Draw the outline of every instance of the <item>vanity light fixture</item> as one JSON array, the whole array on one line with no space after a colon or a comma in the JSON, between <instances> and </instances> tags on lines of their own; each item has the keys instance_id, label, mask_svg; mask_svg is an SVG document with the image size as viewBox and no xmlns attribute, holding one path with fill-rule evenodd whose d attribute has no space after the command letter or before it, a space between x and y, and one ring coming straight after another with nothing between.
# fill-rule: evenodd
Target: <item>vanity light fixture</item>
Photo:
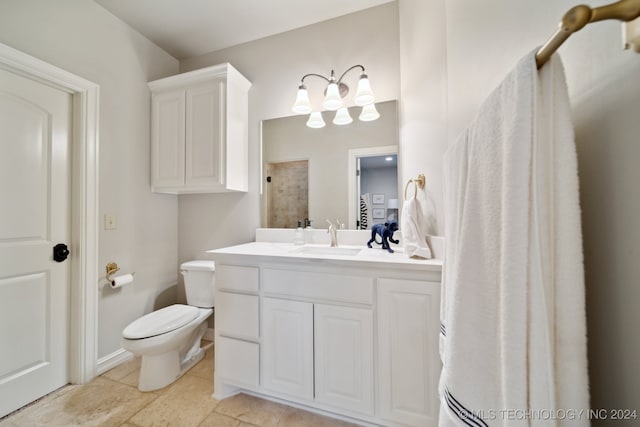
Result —
<instances>
[{"instance_id":1,"label":"vanity light fixture","mask_svg":"<svg viewBox=\"0 0 640 427\"><path fill-rule=\"evenodd\" d=\"M353 120L350 115L347 107L340 107L336 112L335 119L334 117L333 123L337 125L344 125L349 124L353 122Z\"/></svg>"},{"instance_id":2,"label":"vanity light fixture","mask_svg":"<svg viewBox=\"0 0 640 427\"><path fill-rule=\"evenodd\" d=\"M373 121L379 118L380 116L379 112L375 109L375 104L372 103L363 107L362 111L359 117L359 120L364 121Z\"/></svg>"},{"instance_id":3,"label":"vanity light fixture","mask_svg":"<svg viewBox=\"0 0 640 427\"><path fill-rule=\"evenodd\" d=\"M324 91L325 97L322 104L323 108L330 111L337 111L333 123L337 125L345 125L353 122L347 107L344 106L343 99L349 92L349 87L342 81L346 74L352 70L360 68L361 72L354 100L355 105L363 108L359 118L362 121L370 121L375 120L381 116L377 111L374 103L375 99L364 66L360 65L354 65L346 70L337 80L333 69L328 77L314 73L310 73L303 76L299 85L296 100L291 110L297 114L310 114L307 126L314 128L320 128L326 126L320 111L313 111L309 96L308 91L304 83L306 78L310 76L315 76L321 78L327 82L327 86Z\"/></svg>"},{"instance_id":4,"label":"vanity light fixture","mask_svg":"<svg viewBox=\"0 0 640 427\"><path fill-rule=\"evenodd\" d=\"M309 117L308 121L306 123L308 127L313 128L321 128L325 126L325 122L324 121L321 113L319 112L312 112Z\"/></svg>"}]
</instances>

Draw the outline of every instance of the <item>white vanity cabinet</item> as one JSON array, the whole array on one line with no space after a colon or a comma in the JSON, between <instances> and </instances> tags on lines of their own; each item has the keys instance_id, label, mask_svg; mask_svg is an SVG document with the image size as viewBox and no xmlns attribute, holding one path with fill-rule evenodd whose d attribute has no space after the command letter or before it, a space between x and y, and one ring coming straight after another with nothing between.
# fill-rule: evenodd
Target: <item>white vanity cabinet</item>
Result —
<instances>
[{"instance_id":1,"label":"white vanity cabinet","mask_svg":"<svg viewBox=\"0 0 640 427\"><path fill-rule=\"evenodd\" d=\"M439 335L440 282L430 281L381 278L378 281L378 307L377 311L378 341L378 384L379 416L385 419L405 426L436 426L438 422L438 414L439 402L437 388L441 366L438 349Z\"/></svg>"},{"instance_id":2,"label":"white vanity cabinet","mask_svg":"<svg viewBox=\"0 0 640 427\"><path fill-rule=\"evenodd\" d=\"M210 193L248 190L248 93L251 83L229 64L221 64L147 83L152 92L151 141L151 187L154 192L175 194L192 193Z\"/></svg>"},{"instance_id":3,"label":"white vanity cabinet","mask_svg":"<svg viewBox=\"0 0 640 427\"><path fill-rule=\"evenodd\" d=\"M440 265L403 264L309 259L290 257L240 255L230 249L213 251L216 264L216 359L214 387L216 398L223 399L238 392L246 392L344 417L348 420L389 427L424 427L437 425L438 407L437 387L440 369L438 346L439 323Z\"/></svg>"},{"instance_id":4,"label":"white vanity cabinet","mask_svg":"<svg viewBox=\"0 0 640 427\"><path fill-rule=\"evenodd\" d=\"M260 337L259 312L259 268L251 266L245 266L223 265L216 265L215 318L215 360L216 386L221 394L227 393L236 388L226 386L227 383L237 387L241 387L253 390L259 388L259 341Z\"/></svg>"},{"instance_id":5,"label":"white vanity cabinet","mask_svg":"<svg viewBox=\"0 0 640 427\"><path fill-rule=\"evenodd\" d=\"M261 343L262 373L262 386L266 390L296 398L308 399L328 406L373 415L373 323L371 310L265 297L262 304L263 313L262 318L263 335Z\"/></svg>"},{"instance_id":6,"label":"white vanity cabinet","mask_svg":"<svg viewBox=\"0 0 640 427\"><path fill-rule=\"evenodd\" d=\"M319 304L315 304L314 309L315 371L315 400L330 406L373 416L373 313L371 309L365 309Z\"/></svg>"},{"instance_id":7,"label":"white vanity cabinet","mask_svg":"<svg viewBox=\"0 0 640 427\"><path fill-rule=\"evenodd\" d=\"M272 298L262 298L262 323L263 335L261 345L262 371L262 385L264 389L294 397L313 400L314 390L313 317L313 303Z\"/></svg>"},{"instance_id":8,"label":"white vanity cabinet","mask_svg":"<svg viewBox=\"0 0 640 427\"><path fill-rule=\"evenodd\" d=\"M262 265L262 273L261 360L261 386L266 390L296 399L308 400L329 407L373 415L373 319L372 315L373 293L373 281L371 277L363 277L350 273L336 273L310 266L302 269L284 265Z\"/></svg>"}]
</instances>

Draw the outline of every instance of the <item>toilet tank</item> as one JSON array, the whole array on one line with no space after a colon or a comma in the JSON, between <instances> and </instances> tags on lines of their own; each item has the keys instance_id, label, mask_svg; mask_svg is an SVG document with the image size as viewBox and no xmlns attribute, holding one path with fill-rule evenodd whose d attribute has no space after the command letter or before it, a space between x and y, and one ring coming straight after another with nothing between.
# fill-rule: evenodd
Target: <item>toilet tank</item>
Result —
<instances>
[{"instance_id":1,"label":"toilet tank","mask_svg":"<svg viewBox=\"0 0 640 427\"><path fill-rule=\"evenodd\" d=\"M180 267L181 274L183 275L184 280L187 304L193 306L204 308L210 308L214 307L214 301L215 279L214 275L215 269L214 261L210 260L196 260L183 263Z\"/></svg>"}]
</instances>

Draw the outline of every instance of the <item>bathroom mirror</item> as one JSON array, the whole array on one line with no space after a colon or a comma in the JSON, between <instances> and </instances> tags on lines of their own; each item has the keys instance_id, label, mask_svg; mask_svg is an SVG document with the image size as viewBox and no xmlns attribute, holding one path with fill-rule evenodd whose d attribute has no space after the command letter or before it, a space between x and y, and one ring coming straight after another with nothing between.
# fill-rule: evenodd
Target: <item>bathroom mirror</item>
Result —
<instances>
[{"instance_id":1,"label":"bathroom mirror","mask_svg":"<svg viewBox=\"0 0 640 427\"><path fill-rule=\"evenodd\" d=\"M261 151L262 176L261 191L262 227L273 228L296 228L298 220L310 219L315 228L327 228L325 219L338 220L351 229L370 227L371 223L384 222L386 218L397 218L399 189L398 178L398 117L396 101L388 101L375 104L381 116L376 121L364 122L358 120L361 107L350 107L349 112L354 121L350 124L339 126L332 123L335 112L322 112L326 126L319 129L306 127L307 115L292 116L261 121L262 146ZM364 214L360 212L361 199L367 202Z\"/></svg>"}]
</instances>

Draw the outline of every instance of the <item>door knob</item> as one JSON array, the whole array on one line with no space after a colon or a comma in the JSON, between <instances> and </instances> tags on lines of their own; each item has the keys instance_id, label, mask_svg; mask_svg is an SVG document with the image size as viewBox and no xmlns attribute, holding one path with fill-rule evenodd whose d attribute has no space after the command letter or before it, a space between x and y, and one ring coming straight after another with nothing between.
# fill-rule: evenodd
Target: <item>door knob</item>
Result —
<instances>
[{"instance_id":1,"label":"door knob","mask_svg":"<svg viewBox=\"0 0 640 427\"><path fill-rule=\"evenodd\" d=\"M67 245L63 243L59 243L53 247L53 260L57 262L62 262L66 260L70 252L69 251Z\"/></svg>"}]
</instances>

